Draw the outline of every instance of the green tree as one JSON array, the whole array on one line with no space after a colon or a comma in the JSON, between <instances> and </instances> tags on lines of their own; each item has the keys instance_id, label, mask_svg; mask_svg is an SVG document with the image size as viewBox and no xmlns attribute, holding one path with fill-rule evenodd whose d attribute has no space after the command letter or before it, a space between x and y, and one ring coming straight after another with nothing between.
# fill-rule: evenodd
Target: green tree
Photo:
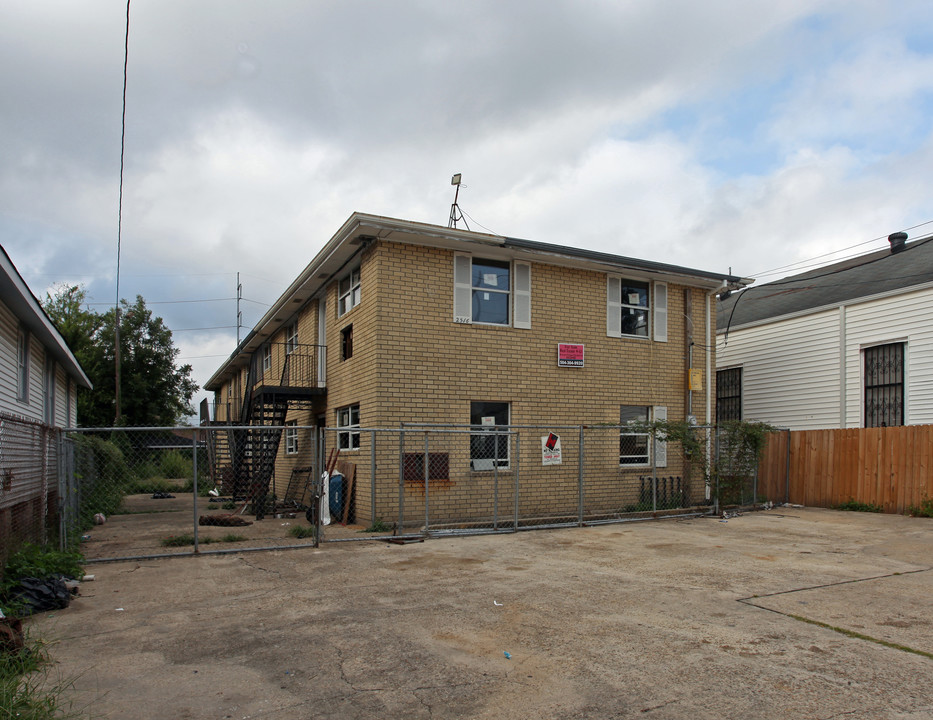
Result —
<instances>
[{"instance_id":1,"label":"green tree","mask_svg":"<svg viewBox=\"0 0 933 720\"><path fill-rule=\"evenodd\" d=\"M198 387L191 377L192 367L188 364L177 366L176 361L179 350L174 347L171 331L160 317L154 316L140 295L132 305L121 299L119 313L113 308L101 315L86 306L86 291L83 287L63 285L45 299L44 309L55 324L81 364L94 386L94 390L78 392L78 418L81 426L110 427L115 419L115 326L119 316L121 367L121 425L173 426L193 411L189 404Z\"/></svg>"}]
</instances>

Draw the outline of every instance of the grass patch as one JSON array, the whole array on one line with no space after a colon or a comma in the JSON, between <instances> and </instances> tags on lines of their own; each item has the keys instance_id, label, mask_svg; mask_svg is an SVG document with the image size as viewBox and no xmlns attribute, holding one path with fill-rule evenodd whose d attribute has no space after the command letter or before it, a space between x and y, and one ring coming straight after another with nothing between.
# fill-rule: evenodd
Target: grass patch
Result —
<instances>
[{"instance_id":1,"label":"grass patch","mask_svg":"<svg viewBox=\"0 0 933 720\"><path fill-rule=\"evenodd\" d=\"M843 503L833 506L832 509L848 511L866 512L879 513L883 513L883 507L873 503L868 503L857 501L851 498L849 500Z\"/></svg>"},{"instance_id":2,"label":"grass patch","mask_svg":"<svg viewBox=\"0 0 933 720\"><path fill-rule=\"evenodd\" d=\"M307 526L297 525L290 528L288 532L292 537L302 539L312 537L314 537L316 533L316 528L313 526Z\"/></svg>"},{"instance_id":3,"label":"grass patch","mask_svg":"<svg viewBox=\"0 0 933 720\"><path fill-rule=\"evenodd\" d=\"M368 527L358 532L367 533L388 532L393 530L393 526L385 522L380 518L378 518Z\"/></svg>"},{"instance_id":4,"label":"grass patch","mask_svg":"<svg viewBox=\"0 0 933 720\"><path fill-rule=\"evenodd\" d=\"M73 683L67 682L50 683L48 676L49 660L41 644L26 637L26 647L17 653L0 653L0 718L15 718L19 720L32 720L73 719L84 717L83 713L77 712L71 702L64 699L65 693L73 687Z\"/></svg>"},{"instance_id":5,"label":"grass patch","mask_svg":"<svg viewBox=\"0 0 933 720\"><path fill-rule=\"evenodd\" d=\"M241 542L247 540L246 536L235 534L231 532L220 537L199 536L198 541L199 545L204 544ZM189 533L180 535L166 537L161 540L161 545L165 547L181 547L194 545L194 535Z\"/></svg>"},{"instance_id":6,"label":"grass patch","mask_svg":"<svg viewBox=\"0 0 933 720\"><path fill-rule=\"evenodd\" d=\"M229 510L237 509L238 504L232 501L228 501L221 504L222 509Z\"/></svg>"}]
</instances>

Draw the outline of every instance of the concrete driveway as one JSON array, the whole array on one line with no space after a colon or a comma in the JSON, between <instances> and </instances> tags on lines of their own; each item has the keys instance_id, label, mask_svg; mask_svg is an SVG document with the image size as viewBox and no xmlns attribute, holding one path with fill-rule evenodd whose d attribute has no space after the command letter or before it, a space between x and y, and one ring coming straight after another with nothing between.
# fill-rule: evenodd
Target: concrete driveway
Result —
<instances>
[{"instance_id":1,"label":"concrete driveway","mask_svg":"<svg viewBox=\"0 0 933 720\"><path fill-rule=\"evenodd\" d=\"M77 700L102 718L200 719L383 718L824 718L933 718L933 520L809 509L779 508L727 520L699 518L435 540L414 544L336 544L310 549L91 565L95 578L67 610L37 618L33 629L50 642L60 675L75 682Z\"/></svg>"}]
</instances>

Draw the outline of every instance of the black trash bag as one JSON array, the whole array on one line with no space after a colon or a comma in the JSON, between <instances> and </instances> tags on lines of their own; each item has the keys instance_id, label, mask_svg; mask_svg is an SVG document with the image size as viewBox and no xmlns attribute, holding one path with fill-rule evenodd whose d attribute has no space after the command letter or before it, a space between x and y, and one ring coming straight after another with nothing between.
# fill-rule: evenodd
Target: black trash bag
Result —
<instances>
[{"instance_id":1,"label":"black trash bag","mask_svg":"<svg viewBox=\"0 0 933 720\"><path fill-rule=\"evenodd\" d=\"M65 584L63 577L58 575L53 575L42 579L30 577L20 579L16 585L8 593L8 604L12 605L17 608L18 613L27 616L39 612L67 608L71 599L71 594Z\"/></svg>"},{"instance_id":2,"label":"black trash bag","mask_svg":"<svg viewBox=\"0 0 933 720\"><path fill-rule=\"evenodd\" d=\"M159 491L152 494L152 499L172 499L176 497L168 492L163 492Z\"/></svg>"}]
</instances>

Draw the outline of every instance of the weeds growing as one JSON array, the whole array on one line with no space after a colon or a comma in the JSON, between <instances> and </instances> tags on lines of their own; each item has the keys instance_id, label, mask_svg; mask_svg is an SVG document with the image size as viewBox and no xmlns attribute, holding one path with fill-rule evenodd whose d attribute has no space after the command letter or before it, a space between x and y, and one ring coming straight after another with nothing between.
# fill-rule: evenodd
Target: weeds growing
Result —
<instances>
[{"instance_id":1,"label":"weeds growing","mask_svg":"<svg viewBox=\"0 0 933 720\"><path fill-rule=\"evenodd\" d=\"M883 511L883 507L873 503L868 503L857 501L851 498L849 500L843 503L833 506L833 509L839 510L863 512L882 513Z\"/></svg>"}]
</instances>

